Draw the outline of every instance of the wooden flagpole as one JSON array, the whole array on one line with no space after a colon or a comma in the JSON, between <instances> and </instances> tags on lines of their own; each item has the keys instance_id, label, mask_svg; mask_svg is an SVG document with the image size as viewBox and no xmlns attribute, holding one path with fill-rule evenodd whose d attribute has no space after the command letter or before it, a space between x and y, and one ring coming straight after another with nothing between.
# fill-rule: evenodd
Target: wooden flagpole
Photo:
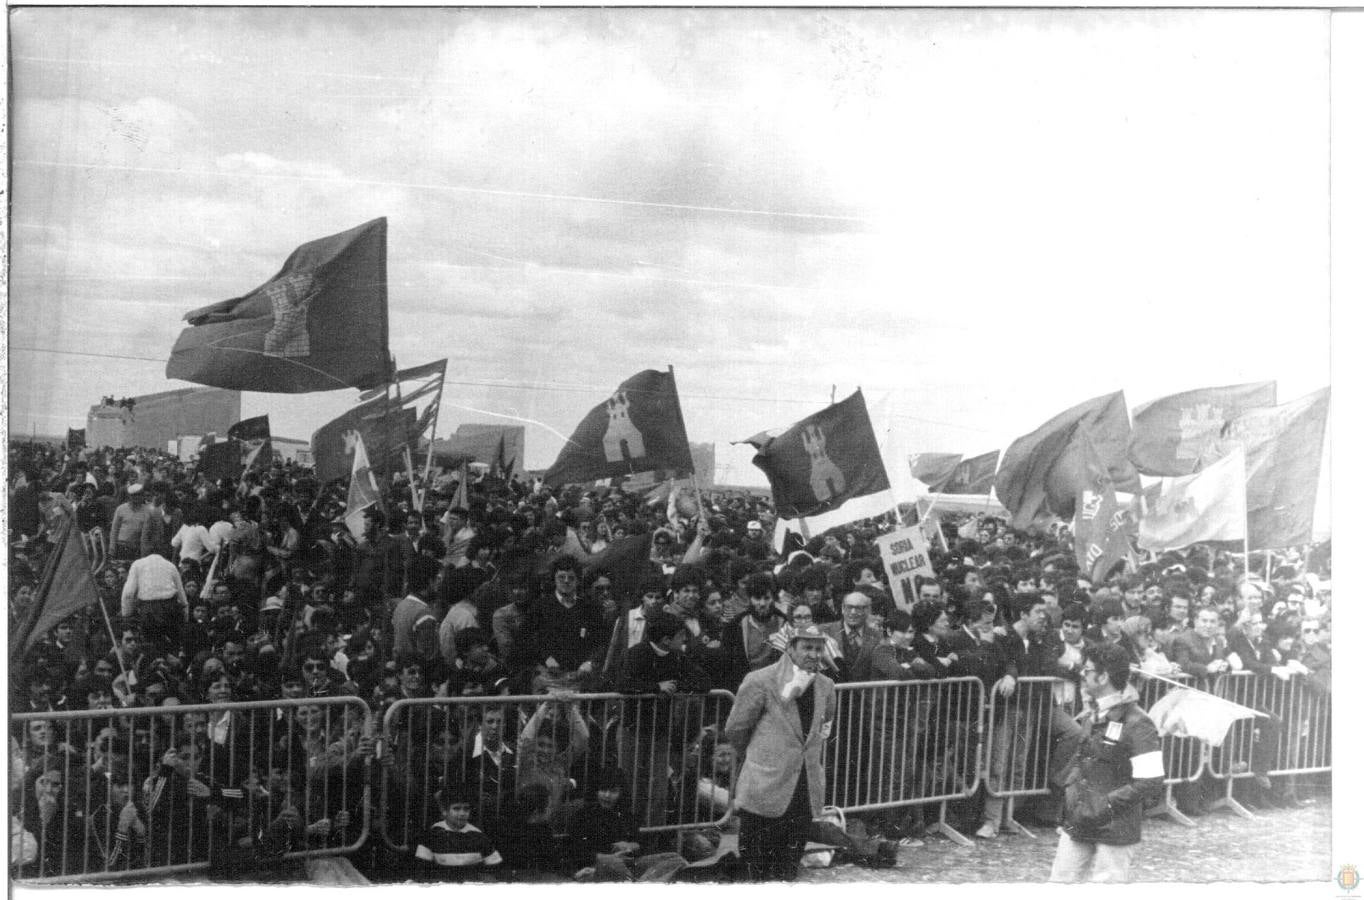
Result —
<instances>
[{"instance_id":1,"label":"wooden flagpole","mask_svg":"<svg viewBox=\"0 0 1364 900\"><path fill-rule=\"evenodd\" d=\"M414 508L420 511L420 504L412 461L411 448L404 435L403 453L404 461L409 481L409 488ZM401 415L403 404L400 384L395 377L392 386L396 395L398 409ZM386 414L385 421L385 442L387 446L390 424ZM386 446L386 456L392 449Z\"/></svg>"},{"instance_id":2,"label":"wooden flagpole","mask_svg":"<svg viewBox=\"0 0 1364 900\"><path fill-rule=\"evenodd\" d=\"M430 476L434 450L434 442L436 438L440 406L443 397L444 375L443 369L440 375L440 384L437 389L434 401L435 407L430 428L430 435L428 439L428 448L426 456L419 507L419 512L424 511L425 501L429 491Z\"/></svg>"}]
</instances>

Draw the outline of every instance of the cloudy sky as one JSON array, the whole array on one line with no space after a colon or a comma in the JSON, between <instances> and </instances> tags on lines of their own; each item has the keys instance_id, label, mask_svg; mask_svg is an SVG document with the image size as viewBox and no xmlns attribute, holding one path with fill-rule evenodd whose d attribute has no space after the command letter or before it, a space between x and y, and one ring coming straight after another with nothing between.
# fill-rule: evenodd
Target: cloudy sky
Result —
<instances>
[{"instance_id":1,"label":"cloudy sky","mask_svg":"<svg viewBox=\"0 0 1364 900\"><path fill-rule=\"evenodd\" d=\"M691 439L718 442L721 480L758 485L763 476L725 442L795 421L860 385L895 451L989 452L1084 398L1124 388L1130 408L1160 395L1205 385L1277 378L1282 402L1330 382L1328 17L1315 11L89 9L16 10L12 15L10 429L62 434L104 393L135 394L188 386L164 379L164 362L188 309L244 293L272 276L297 244L387 215L392 349L401 366L450 357L441 433L461 422L529 418L527 465L546 467L583 413L632 372L674 364ZM303 396L245 394L244 414L269 413L276 433L303 439L355 399L345 391Z\"/></svg>"}]
</instances>

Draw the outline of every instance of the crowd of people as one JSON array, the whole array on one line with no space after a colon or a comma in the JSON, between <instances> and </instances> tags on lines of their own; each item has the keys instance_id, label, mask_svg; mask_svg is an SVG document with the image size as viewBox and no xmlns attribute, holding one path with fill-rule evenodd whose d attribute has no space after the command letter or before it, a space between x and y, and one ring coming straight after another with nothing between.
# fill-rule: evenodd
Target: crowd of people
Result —
<instances>
[{"instance_id":1,"label":"crowd of people","mask_svg":"<svg viewBox=\"0 0 1364 900\"><path fill-rule=\"evenodd\" d=\"M1023 535L991 516L944 517L930 558L937 577L919 580L912 608L895 604L873 541L898 526L890 514L774 550L772 508L757 493L721 490L669 500L612 486L549 488L489 474L462 485L459 472L442 470L420 485L394 475L356 537L345 522L346 484L319 484L309 468L281 461L214 484L185 461L150 449L73 449L14 442L9 451L10 634L33 622L54 540L68 520L94 553L97 597L11 656L11 710L28 714L109 709L107 719L26 718L11 730L11 861L20 878L209 862L211 873L293 878L285 855L307 847L357 847L365 802L358 773L372 766L390 802L355 857L400 878L502 877L497 872L609 880L664 880L720 853L722 834L689 831L681 848L648 829L701 807L733 828L731 779L741 764L714 691L734 691L814 626L824 638L818 668L836 683L975 677L1006 696L1023 676L1059 676L1057 703L1074 701L1087 648L1115 644L1141 672L1203 676L1241 669L1330 689L1329 544L1277 554L1265 580L1265 558L1204 546L1158 555L1097 585L1078 570L1065 525ZM923 808L825 824L821 839L873 864L924 833ZM999 799L982 797L952 807L959 824L987 840L1007 825ZM1286 785L1257 778L1251 803L1296 803ZM174 706L283 700L292 704L177 714ZM363 722L390 714L403 736L387 748ZM639 697L627 706L561 700L596 691ZM403 703L426 698L469 698L457 707ZM1194 791L1182 805L1197 815L1206 797ZM498 697L544 697L546 702L499 702Z\"/></svg>"}]
</instances>

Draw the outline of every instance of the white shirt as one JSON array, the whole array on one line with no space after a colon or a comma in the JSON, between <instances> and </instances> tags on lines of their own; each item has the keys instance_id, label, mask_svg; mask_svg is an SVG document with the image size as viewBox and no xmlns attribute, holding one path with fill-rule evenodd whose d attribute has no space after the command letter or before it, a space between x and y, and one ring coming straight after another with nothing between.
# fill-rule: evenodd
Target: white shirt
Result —
<instances>
[{"instance_id":1,"label":"white shirt","mask_svg":"<svg viewBox=\"0 0 1364 900\"><path fill-rule=\"evenodd\" d=\"M134 561L130 567L121 598L121 614L126 618L132 616L137 601L176 599L183 606L188 607L187 598L184 591L179 572L176 566L158 554L151 554Z\"/></svg>"},{"instance_id":2,"label":"white shirt","mask_svg":"<svg viewBox=\"0 0 1364 900\"><path fill-rule=\"evenodd\" d=\"M204 525L194 525L184 524L171 541L172 548L179 549L181 559L189 559L200 562L217 552L209 548L210 536L209 531Z\"/></svg>"},{"instance_id":3,"label":"white shirt","mask_svg":"<svg viewBox=\"0 0 1364 900\"><path fill-rule=\"evenodd\" d=\"M631 608L627 615L627 647L632 647L639 643L643 638L645 630L645 618L642 606Z\"/></svg>"}]
</instances>

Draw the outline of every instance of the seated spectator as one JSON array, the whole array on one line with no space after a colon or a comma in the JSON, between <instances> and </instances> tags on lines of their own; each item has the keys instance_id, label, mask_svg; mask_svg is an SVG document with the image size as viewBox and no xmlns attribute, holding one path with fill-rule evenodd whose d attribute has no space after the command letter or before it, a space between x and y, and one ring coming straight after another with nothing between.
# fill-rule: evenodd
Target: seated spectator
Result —
<instances>
[{"instance_id":1,"label":"seated spectator","mask_svg":"<svg viewBox=\"0 0 1364 900\"><path fill-rule=\"evenodd\" d=\"M429 881L464 880L473 872L500 865L503 861L489 836L470 821L471 809L470 799L451 789L440 801L443 818L433 824L417 846L415 855L420 864L425 863L424 874Z\"/></svg>"}]
</instances>

